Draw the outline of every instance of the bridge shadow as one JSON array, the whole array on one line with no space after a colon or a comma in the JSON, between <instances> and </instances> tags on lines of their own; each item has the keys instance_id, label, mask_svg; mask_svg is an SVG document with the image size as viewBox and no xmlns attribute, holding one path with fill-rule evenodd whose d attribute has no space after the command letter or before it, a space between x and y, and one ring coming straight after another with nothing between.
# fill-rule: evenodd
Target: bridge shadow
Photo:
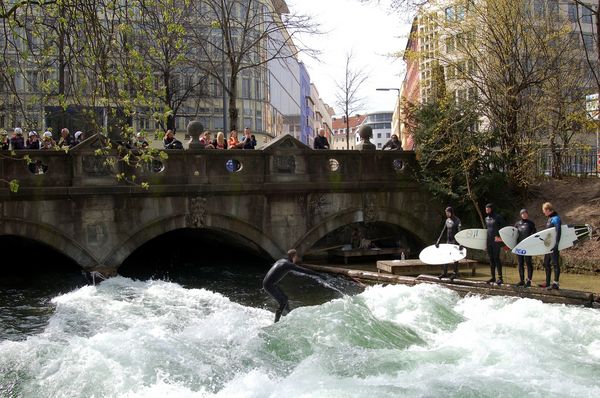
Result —
<instances>
[{"instance_id":1,"label":"bridge shadow","mask_svg":"<svg viewBox=\"0 0 600 398\"><path fill-rule=\"evenodd\" d=\"M141 280L156 279L172 281L188 287L200 287L226 294L229 290L251 285L258 288L263 277L273 260L266 252L253 242L238 234L211 228L182 228L162 234L139 247L119 266L118 273L123 276Z\"/></svg>"},{"instance_id":2,"label":"bridge shadow","mask_svg":"<svg viewBox=\"0 0 600 398\"><path fill-rule=\"evenodd\" d=\"M356 222L344 225L338 228L322 237L309 248L305 255L306 259L327 259L338 262L342 260L334 255L341 250L348 250L352 245L356 246L361 244L370 246L375 249L397 249L396 253L391 253L386 257L393 258L400 258L403 251L407 259L416 256L423 247L423 244L419 238L399 225L380 221L374 222ZM387 256L378 256L378 258L383 258Z\"/></svg>"}]
</instances>

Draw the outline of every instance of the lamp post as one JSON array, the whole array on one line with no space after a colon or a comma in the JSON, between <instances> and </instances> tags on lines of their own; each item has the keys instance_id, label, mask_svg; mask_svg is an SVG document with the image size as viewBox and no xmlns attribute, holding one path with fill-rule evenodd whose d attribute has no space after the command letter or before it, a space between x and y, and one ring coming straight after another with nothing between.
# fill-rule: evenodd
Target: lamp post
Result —
<instances>
[{"instance_id":1,"label":"lamp post","mask_svg":"<svg viewBox=\"0 0 600 398\"><path fill-rule=\"evenodd\" d=\"M401 144L402 143L402 139L400 129L400 112L401 108L400 103L401 103L400 99L401 89L399 88L376 88L376 91L397 91L397 104L398 124L398 128L397 135L400 140ZM396 131L393 132L396 133Z\"/></svg>"}]
</instances>

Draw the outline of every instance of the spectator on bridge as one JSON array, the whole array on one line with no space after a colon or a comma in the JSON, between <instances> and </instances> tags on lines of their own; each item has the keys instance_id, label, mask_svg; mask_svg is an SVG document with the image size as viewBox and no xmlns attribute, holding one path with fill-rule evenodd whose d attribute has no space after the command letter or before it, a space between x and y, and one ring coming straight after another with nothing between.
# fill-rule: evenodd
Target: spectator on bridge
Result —
<instances>
[{"instance_id":1,"label":"spectator on bridge","mask_svg":"<svg viewBox=\"0 0 600 398\"><path fill-rule=\"evenodd\" d=\"M8 135L7 131L3 130L1 131L0 132L0 150L9 150L10 144L10 140L8 139Z\"/></svg>"},{"instance_id":2,"label":"spectator on bridge","mask_svg":"<svg viewBox=\"0 0 600 398\"><path fill-rule=\"evenodd\" d=\"M58 147L63 148L69 148L73 146L74 145L74 141L72 136L71 136L70 132L67 128L63 128L60 134L61 136L58 142Z\"/></svg>"},{"instance_id":3,"label":"spectator on bridge","mask_svg":"<svg viewBox=\"0 0 600 398\"><path fill-rule=\"evenodd\" d=\"M212 142L211 138L211 133L207 130L205 131L204 131L199 140L205 149L215 149Z\"/></svg>"},{"instance_id":4,"label":"spectator on bridge","mask_svg":"<svg viewBox=\"0 0 600 398\"><path fill-rule=\"evenodd\" d=\"M150 145L149 144L144 135L142 132L138 132L137 134L136 132L136 137L134 143L134 147L144 149L148 147Z\"/></svg>"},{"instance_id":5,"label":"spectator on bridge","mask_svg":"<svg viewBox=\"0 0 600 398\"><path fill-rule=\"evenodd\" d=\"M216 138L212 143L214 148L217 149L227 149L227 142L224 137L224 133L222 132L218 132Z\"/></svg>"},{"instance_id":6,"label":"spectator on bridge","mask_svg":"<svg viewBox=\"0 0 600 398\"><path fill-rule=\"evenodd\" d=\"M166 133L163 141L165 150L166 149L183 149L183 145L180 141L175 138L175 133L170 128Z\"/></svg>"},{"instance_id":7,"label":"spectator on bridge","mask_svg":"<svg viewBox=\"0 0 600 398\"><path fill-rule=\"evenodd\" d=\"M78 145L80 143L85 139L84 133L81 131L77 131L74 136L74 145Z\"/></svg>"},{"instance_id":8,"label":"spectator on bridge","mask_svg":"<svg viewBox=\"0 0 600 398\"><path fill-rule=\"evenodd\" d=\"M34 131L30 131L28 135L28 139L26 144L28 149L34 150L38 150L42 148L41 147L38 134Z\"/></svg>"},{"instance_id":9,"label":"spectator on bridge","mask_svg":"<svg viewBox=\"0 0 600 398\"><path fill-rule=\"evenodd\" d=\"M56 146L56 142L54 140L51 132L49 131L45 131L42 137L41 148L42 149L52 149Z\"/></svg>"},{"instance_id":10,"label":"spectator on bridge","mask_svg":"<svg viewBox=\"0 0 600 398\"><path fill-rule=\"evenodd\" d=\"M228 149L237 149L239 144L238 135L237 131L234 129L232 129L230 133L229 138L227 142L227 145Z\"/></svg>"},{"instance_id":11,"label":"spectator on bridge","mask_svg":"<svg viewBox=\"0 0 600 398\"><path fill-rule=\"evenodd\" d=\"M256 142L252 140L252 136L251 131L249 128L245 128L244 131L244 136L238 147L242 149L254 149L255 143Z\"/></svg>"},{"instance_id":12,"label":"spectator on bridge","mask_svg":"<svg viewBox=\"0 0 600 398\"><path fill-rule=\"evenodd\" d=\"M20 150L25 149L25 141L23 137L23 133L21 128L18 127L14 129L13 135L10 140L10 145L12 150Z\"/></svg>"},{"instance_id":13,"label":"spectator on bridge","mask_svg":"<svg viewBox=\"0 0 600 398\"><path fill-rule=\"evenodd\" d=\"M330 149L330 146L328 141L326 137L325 136L325 129L321 128L320 127L318 135L319 134L315 139L314 142L314 149Z\"/></svg>"},{"instance_id":14,"label":"spectator on bridge","mask_svg":"<svg viewBox=\"0 0 600 398\"><path fill-rule=\"evenodd\" d=\"M382 147L382 151L388 148L392 150L403 150L402 145L397 135L393 133L390 140Z\"/></svg>"},{"instance_id":15,"label":"spectator on bridge","mask_svg":"<svg viewBox=\"0 0 600 398\"><path fill-rule=\"evenodd\" d=\"M257 144L257 142L256 138L254 134L252 134L251 137L253 144L253 148L256 148Z\"/></svg>"}]
</instances>

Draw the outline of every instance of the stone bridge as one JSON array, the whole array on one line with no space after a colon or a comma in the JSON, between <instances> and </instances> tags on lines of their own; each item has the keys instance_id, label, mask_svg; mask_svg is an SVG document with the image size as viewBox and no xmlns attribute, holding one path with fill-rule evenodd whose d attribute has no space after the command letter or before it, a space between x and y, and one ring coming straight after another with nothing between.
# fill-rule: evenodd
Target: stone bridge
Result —
<instances>
[{"instance_id":1,"label":"stone bridge","mask_svg":"<svg viewBox=\"0 0 600 398\"><path fill-rule=\"evenodd\" d=\"M382 151L314 151L287 134L260 150L170 150L166 159L136 168L122 161L109 165L104 159L118 159L116 152L97 154L102 147L100 136L91 137L67 153L60 151L18 151L17 156L29 155L34 162L29 164L6 153L0 157L0 180L18 180L20 187L17 193L11 193L5 183L0 189L0 234L26 238L52 247L75 261L84 269L115 273L124 260L143 244L170 231L189 228L223 233L268 257L277 258L293 247L305 254L318 241L339 228L357 223L385 223L400 227L420 246L435 239L439 230L442 207L415 180L416 159L413 152ZM149 181L149 189L115 178L118 173L136 176L136 182Z\"/></svg>"}]
</instances>

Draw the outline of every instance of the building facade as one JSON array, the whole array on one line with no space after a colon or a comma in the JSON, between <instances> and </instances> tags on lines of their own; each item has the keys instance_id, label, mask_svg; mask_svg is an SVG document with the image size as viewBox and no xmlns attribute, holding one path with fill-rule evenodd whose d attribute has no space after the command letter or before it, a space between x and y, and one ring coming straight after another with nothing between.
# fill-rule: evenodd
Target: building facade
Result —
<instances>
[{"instance_id":1,"label":"building facade","mask_svg":"<svg viewBox=\"0 0 600 398\"><path fill-rule=\"evenodd\" d=\"M9 130L16 126L39 131L51 127L55 134L62 127L94 133L93 128L115 124L128 127L134 132L144 131L151 137L166 127L157 121L165 115L172 114L172 127L177 131L184 131L191 120L200 120L207 130L215 132L230 129L228 115L228 96L223 82L229 83L227 63L216 50L209 54L199 54L191 33L187 32L181 38L182 46L187 48L187 52L176 55L182 60L208 57L222 63L220 77L206 75L192 62L180 61L168 71L168 82L163 74L165 66L154 59L144 59L151 53L144 47L155 47L160 43L158 25L154 33L149 22L134 11L130 15L139 15L132 22L137 52L141 65L157 69L137 79L155 93L161 93L165 90L172 95L171 107L177 105L176 112L160 102L148 100L148 95L142 98L139 90L120 77L115 78L114 91L127 106L126 110L119 109L120 105L95 94L97 88L92 87L99 79L91 73L87 75L73 62L61 69L60 52L47 51L56 47L56 37L44 41L42 24L25 23L14 31L9 28L6 20L0 21L5 27L1 32L15 32L7 35L0 32L0 45L5 56L0 67L0 127ZM297 51L284 28L272 34L281 36L278 40L287 44L281 56L264 64L255 59L256 66L242 70L237 77L236 91L238 115L236 125L238 129L249 127L257 137L259 145L287 132L306 143L310 143L314 134L315 115L308 72L296 57ZM282 19L282 14L290 12L284 0L261 0L260 18ZM211 27L207 40L214 41L216 49L224 44L219 24ZM210 18L205 16L189 16L182 13L178 22L181 26L193 29L193 18ZM248 55L252 57L267 56L268 50L260 49ZM115 30L115 42L120 46L125 38ZM189 3L202 11L204 5L201 1ZM239 17L244 14L236 10L232 15ZM96 121L91 124L84 121L90 118ZM52 30L48 36L60 34ZM127 65L123 65L122 70L127 72ZM234 6L240 8L243 1Z\"/></svg>"},{"instance_id":2,"label":"building facade","mask_svg":"<svg viewBox=\"0 0 600 398\"><path fill-rule=\"evenodd\" d=\"M371 141L376 147L376 149L382 149L385 144L391 139L392 131L392 124L393 112L387 111L389 112L375 112L367 114L363 121L358 127L359 128L363 126L371 126L373 134ZM357 128L354 138L355 145L359 144L361 141Z\"/></svg>"},{"instance_id":3,"label":"building facade","mask_svg":"<svg viewBox=\"0 0 600 398\"><path fill-rule=\"evenodd\" d=\"M332 131L333 129L332 137L330 141L331 149L343 150L350 149L350 150L355 149L357 143L355 138L359 127L363 122L367 116L361 115L349 116L349 122L347 125L345 116L334 116L332 119ZM350 129L347 134L347 128L348 124Z\"/></svg>"}]
</instances>

